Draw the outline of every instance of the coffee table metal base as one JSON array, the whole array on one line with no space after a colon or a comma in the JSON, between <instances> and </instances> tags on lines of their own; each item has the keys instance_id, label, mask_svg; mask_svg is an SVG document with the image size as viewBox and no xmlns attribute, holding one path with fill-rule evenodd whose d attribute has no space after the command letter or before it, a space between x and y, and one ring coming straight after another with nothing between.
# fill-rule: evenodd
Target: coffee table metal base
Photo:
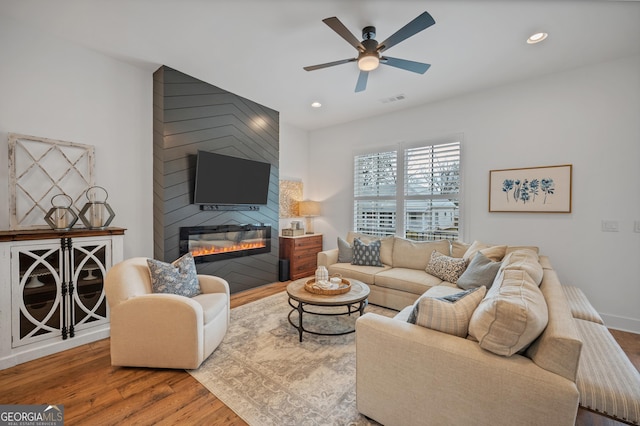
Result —
<instances>
[{"instance_id":1,"label":"coffee table metal base","mask_svg":"<svg viewBox=\"0 0 640 426\"><path fill-rule=\"evenodd\" d=\"M333 317L343 315L349 315L359 313L361 317L364 313L364 309L368 303L367 299L361 301L357 303L353 303L346 305L341 305L347 308L347 312L316 312L307 310L304 308L306 305L317 306L309 303L305 303L295 300L298 305L294 305L294 299L289 298L289 305L293 308L288 316L289 322L298 332L300 336L300 340L302 343L302 333L314 334L318 336L341 336L345 334L349 334L355 332L355 328L349 330L336 333L322 333L318 331L307 330L302 323L303 314L329 316ZM298 323L296 324L291 318L291 316L294 312L298 312Z\"/></svg>"},{"instance_id":2,"label":"coffee table metal base","mask_svg":"<svg viewBox=\"0 0 640 426\"><path fill-rule=\"evenodd\" d=\"M304 309L305 305L318 306L314 304L305 303L295 300L298 305L293 304L294 299L290 297L288 301L289 305L293 308L288 315L288 320L291 325L299 331L299 341L302 342L303 332L316 335L329 336L338 336L348 334L355 332L355 328L345 331L333 333L318 332L305 329L303 325L303 313L314 315L327 316L336 316L349 315L357 313L362 316L365 308L368 304L368 300L366 299L356 303L347 304L342 306L347 308L346 312L337 312L333 313L323 312L316 312ZM298 324L294 323L291 317L294 312L298 312ZM341 305L335 305L336 308Z\"/></svg>"}]
</instances>

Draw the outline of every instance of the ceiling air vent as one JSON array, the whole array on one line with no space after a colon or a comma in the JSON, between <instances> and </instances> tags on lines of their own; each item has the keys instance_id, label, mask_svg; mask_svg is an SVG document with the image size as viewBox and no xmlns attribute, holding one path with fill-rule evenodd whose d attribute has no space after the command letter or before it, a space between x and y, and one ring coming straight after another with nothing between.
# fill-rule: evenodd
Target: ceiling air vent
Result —
<instances>
[{"instance_id":1,"label":"ceiling air vent","mask_svg":"<svg viewBox=\"0 0 640 426\"><path fill-rule=\"evenodd\" d=\"M400 94L395 96L380 99L380 103L381 102L385 104L403 100L405 99L405 95L404 94Z\"/></svg>"}]
</instances>

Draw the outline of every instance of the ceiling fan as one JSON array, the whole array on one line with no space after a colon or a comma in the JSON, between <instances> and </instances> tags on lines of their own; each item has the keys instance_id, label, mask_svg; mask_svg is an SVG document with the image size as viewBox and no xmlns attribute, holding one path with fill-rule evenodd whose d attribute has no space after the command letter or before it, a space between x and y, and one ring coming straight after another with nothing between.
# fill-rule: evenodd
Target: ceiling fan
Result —
<instances>
[{"instance_id":1,"label":"ceiling fan","mask_svg":"<svg viewBox=\"0 0 640 426\"><path fill-rule=\"evenodd\" d=\"M345 59L327 63L304 67L306 72L357 61L360 72L356 85L355 92L365 91L369 72L375 70L380 63L420 74L424 74L431 65L428 64L380 55L386 50L436 23L433 17L425 11L380 44L375 40L376 30L374 26L368 26L362 29L363 40L359 41L344 25L337 17L326 18L322 21L331 28L351 45L358 50L358 57Z\"/></svg>"}]
</instances>

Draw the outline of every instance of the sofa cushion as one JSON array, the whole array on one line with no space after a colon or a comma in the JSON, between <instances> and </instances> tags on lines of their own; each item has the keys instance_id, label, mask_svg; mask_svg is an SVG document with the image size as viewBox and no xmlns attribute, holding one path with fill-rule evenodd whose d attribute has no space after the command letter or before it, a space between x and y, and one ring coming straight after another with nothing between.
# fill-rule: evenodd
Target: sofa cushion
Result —
<instances>
[{"instance_id":1,"label":"sofa cushion","mask_svg":"<svg viewBox=\"0 0 640 426\"><path fill-rule=\"evenodd\" d=\"M458 258L462 258L468 249L471 245L472 244L461 242L463 241L452 241L451 244L451 250L450 255L453 257Z\"/></svg>"},{"instance_id":2,"label":"sofa cushion","mask_svg":"<svg viewBox=\"0 0 640 426\"><path fill-rule=\"evenodd\" d=\"M469 289L484 286L488 289L490 288L503 262L495 262L488 258L481 252L478 252L473 258L463 273L458 279L456 283L461 289Z\"/></svg>"},{"instance_id":3,"label":"sofa cushion","mask_svg":"<svg viewBox=\"0 0 640 426\"><path fill-rule=\"evenodd\" d=\"M575 323L579 334L585 344L581 351L576 382L580 395L580 405L594 411L599 412L635 425L640 424L640 373L629 359L615 339L605 326L589 321L576 319Z\"/></svg>"},{"instance_id":4,"label":"sofa cushion","mask_svg":"<svg viewBox=\"0 0 640 426\"><path fill-rule=\"evenodd\" d=\"M429 262L426 268L426 272L448 282L455 283L465 270L467 266L467 261L462 258L455 258L442 254L435 249L431 254Z\"/></svg>"},{"instance_id":5,"label":"sofa cushion","mask_svg":"<svg viewBox=\"0 0 640 426\"><path fill-rule=\"evenodd\" d=\"M543 269L538 260L538 254L532 250L524 249L520 249L509 254L503 259L502 266L503 270L522 270L527 272L531 278L535 281L537 285L540 285L543 277Z\"/></svg>"},{"instance_id":6,"label":"sofa cushion","mask_svg":"<svg viewBox=\"0 0 640 426\"><path fill-rule=\"evenodd\" d=\"M353 255L352 264L363 266L383 266L380 260L380 247L381 243L380 240L371 241L369 244L362 242L359 238L355 238L353 245Z\"/></svg>"},{"instance_id":7,"label":"sofa cushion","mask_svg":"<svg viewBox=\"0 0 640 426\"><path fill-rule=\"evenodd\" d=\"M374 278L376 286L402 291L418 295L421 295L433 286L439 286L443 280L429 274L425 270L420 270L404 268L390 268L380 272L376 273Z\"/></svg>"},{"instance_id":8,"label":"sofa cushion","mask_svg":"<svg viewBox=\"0 0 640 426\"><path fill-rule=\"evenodd\" d=\"M526 272L521 270L504 270L499 274L485 298L480 304L472 316L469 326L469 334L479 342L480 347L496 354L506 356L510 356L524 349L540 335L547 325L548 319L547 304L538 286Z\"/></svg>"},{"instance_id":9,"label":"sofa cushion","mask_svg":"<svg viewBox=\"0 0 640 426\"><path fill-rule=\"evenodd\" d=\"M553 267L548 257L549 256L541 256L543 255L539 256L539 261L543 269L553 269Z\"/></svg>"},{"instance_id":10,"label":"sofa cushion","mask_svg":"<svg viewBox=\"0 0 640 426\"><path fill-rule=\"evenodd\" d=\"M330 275L339 274L346 278L353 278L363 282L369 285L373 285L375 277L378 273L391 269L391 267L386 265L382 267L366 266L353 265L349 263L336 263L328 266L327 268Z\"/></svg>"},{"instance_id":11,"label":"sofa cushion","mask_svg":"<svg viewBox=\"0 0 640 426\"><path fill-rule=\"evenodd\" d=\"M425 270L429 262L432 252L435 250L447 256L450 252L449 240L432 241L414 241L402 238L396 237L393 248L392 266L402 268Z\"/></svg>"},{"instance_id":12,"label":"sofa cushion","mask_svg":"<svg viewBox=\"0 0 640 426\"><path fill-rule=\"evenodd\" d=\"M171 263L164 262L154 259L147 259L147 263L149 268L152 286L153 293L166 293L179 295L187 297L192 297L200 294L200 286L198 281L196 268L193 256L188 253Z\"/></svg>"},{"instance_id":13,"label":"sofa cushion","mask_svg":"<svg viewBox=\"0 0 640 426\"><path fill-rule=\"evenodd\" d=\"M535 246L507 246L506 253L505 251L505 256L515 251L524 249L533 251L537 254L539 254L539 247Z\"/></svg>"},{"instance_id":14,"label":"sofa cushion","mask_svg":"<svg viewBox=\"0 0 640 426\"><path fill-rule=\"evenodd\" d=\"M461 337L466 337L468 332L469 321L474 311L486 293L486 287L479 287L443 297L432 297L427 294L423 295L415 302L414 307L407 321L414 324L449 334Z\"/></svg>"},{"instance_id":15,"label":"sofa cushion","mask_svg":"<svg viewBox=\"0 0 640 426\"><path fill-rule=\"evenodd\" d=\"M380 251L380 259L383 264L388 265L392 265L392 256L394 244L395 237L391 236L383 237L359 233L349 231L347 234L346 240L352 247L355 238L359 238L363 243L369 243L373 241L380 240L381 244Z\"/></svg>"},{"instance_id":16,"label":"sofa cushion","mask_svg":"<svg viewBox=\"0 0 640 426\"><path fill-rule=\"evenodd\" d=\"M353 260L353 250L351 244L345 240L340 237L337 238L338 253L338 257L337 261L340 263L351 263Z\"/></svg>"},{"instance_id":17,"label":"sofa cushion","mask_svg":"<svg viewBox=\"0 0 640 426\"><path fill-rule=\"evenodd\" d=\"M548 306L549 323L541 335L527 348L526 355L538 366L575 382L577 373L582 344L576 326L556 272L549 269L544 269L544 278L539 288L543 294Z\"/></svg>"},{"instance_id":18,"label":"sofa cushion","mask_svg":"<svg viewBox=\"0 0 640 426\"><path fill-rule=\"evenodd\" d=\"M580 319L585 320L604 325L604 322L600 315L592 305L582 290L577 287L569 285L562 285L562 288L568 303L573 317Z\"/></svg>"},{"instance_id":19,"label":"sofa cushion","mask_svg":"<svg viewBox=\"0 0 640 426\"><path fill-rule=\"evenodd\" d=\"M193 300L197 302L202 306L203 312L203 320L204 324L207 324L216 318L221 313L226 313L228 306L227 307L228 299L226 293L205 293L193 297Z\"/></svg>"},{"instance_id":20,"label":"sofa cushion","mask_svg":"<svg viewBox=\"0 0 640 426\"><path fill-rule=\"evenodd\" d=\"M507 247L506 245L500 245L498 246L486 244L479 241L474 241L470 247L467 250L463 256L464 259L470 260L474 257L477 252L481 251L487 257L494 261L501 261L505 255Z\"/></svg>"}]
</instances>

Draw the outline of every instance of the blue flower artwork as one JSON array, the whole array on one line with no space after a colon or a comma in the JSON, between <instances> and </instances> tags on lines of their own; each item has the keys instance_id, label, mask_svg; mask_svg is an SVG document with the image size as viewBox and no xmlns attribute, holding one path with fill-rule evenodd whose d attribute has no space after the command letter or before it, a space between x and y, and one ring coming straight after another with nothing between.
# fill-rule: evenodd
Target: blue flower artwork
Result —
<instances>
[{"instance_id":1,"label":"blue flower artwork","mask_svg":"<svg viewBox=\"0 0 640 426\"><path fill-rule=\"evenodd\" d=\"M521 202L525 204L528 202L535 202L540 191L544 192L543 204L547 204L547 195L553 195L555 190L555 185L552 178L534 179L530 180L526 179L508 179L508 178L503 181L502 191L506 193L506 201ZM510 199L508 194L512 194Z\"/></svg>"},{"instance_id":2,"label":"blue flower artwork","mask_svg":"<svg viewBox=\"0 0 640 426\"><path fill-rule=\"evenodd\" d=\"M571 213L571 187L572 165L562 165L530 168L490 170L489 212L538 212Z\"/></svg>"}]
</instances>

